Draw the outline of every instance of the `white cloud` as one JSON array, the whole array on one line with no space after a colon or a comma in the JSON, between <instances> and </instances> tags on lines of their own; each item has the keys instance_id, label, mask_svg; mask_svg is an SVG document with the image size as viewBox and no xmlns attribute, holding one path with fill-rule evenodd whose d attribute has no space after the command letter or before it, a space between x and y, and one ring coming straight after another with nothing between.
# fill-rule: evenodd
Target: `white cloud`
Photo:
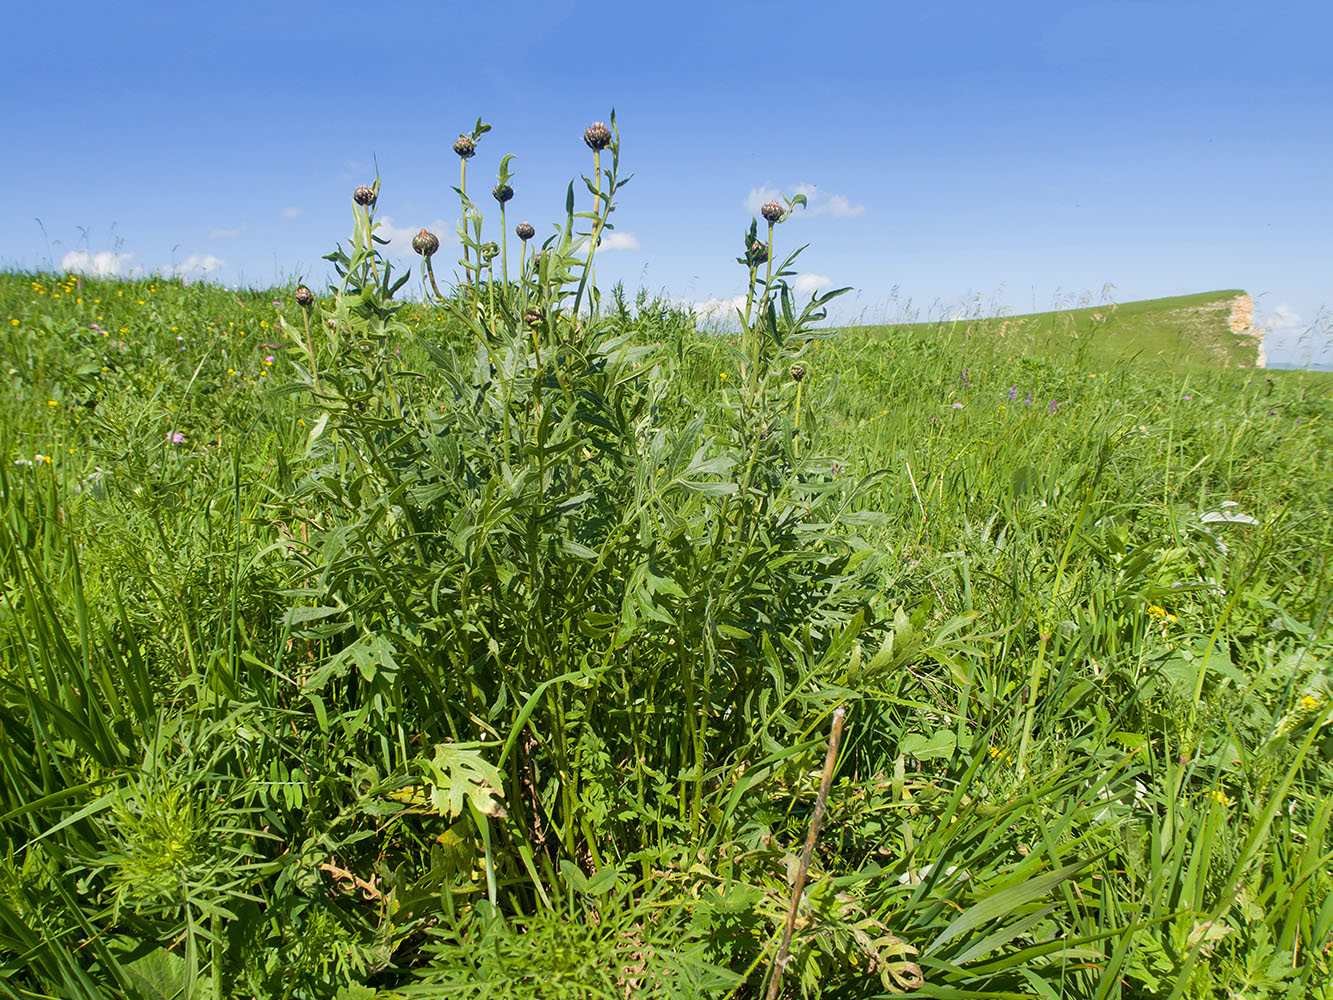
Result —
<instances>
[{"instance_id":1,"label":"white cloud","mask_svg":"<svg viewBox=\"0 0 1333 1000\"><path fill-rule=\"evenodd\" d=\"M301 213L301 208L294 206L288 206L283 208L281 214L282 218L289 219L298 217Z\"/></svg>"},{"instance_id":2,"label":"white cloud","mask_svg":"<svg viewBox=\"0 0 1333 1000\"><path fill-rule=\"evenodd\" d=\"M599 252L603 253L624 250L642 250L640 243L632 233L618 232L609 232L602 237Z\"/></svg>"},{"instance_id":3,"label":"white cloud","mask_svg":"<svg viewBox=\"0 0 1333 1000\"><path fill-rule=\"evenodd\" d=\"M829 214L836 218L853 217L863 214L866 210L866 205L853 205L845 195L825 195L813 184L799 184L785 193L765 185L752 189L746 200L747 210L756 215L764 203L774 200L785 205L785 196L805 195L807 202L805 208L796 207L793 218Z\"/></svg>"},{"instance_id":4,"label":"white cloud","mask_svg":"<svg viewBox=\"0 0 1333 1000\"><path fill-rule=\"evenodd\" d=\"M1308 325L1301 316L1285 304L1278 304L1270 314L1264 316L1257 325L1271 334L1282 335L1300 334L1305 332Z\"/></svg>"},{"instance_id":5,"label":"white cloud","mask_svg":"<svg viewBox=\"0 0 1333 1000\"><path fill-rule=\"evenodd\" d=\"M115 253L108 251L93 253L86 250L74 250L67 253L61 260L60 269L66 272L78 272L101 277L120 276L131 276L139 270L133 266L133 253Z\"/></svg>"},{"instance_id":6,"label":"white cloud","mask_svg":"<svg viewBox=\"0 0 1333 1000\"><path fill-rule=\"evenodd\" d=\"M793 291L798 298L804 298L812 295L822 290L831 289L833 285L833 281L829 276L812 273L802 273L797 275L792 284Z\"/></svg>"},{"instance_id":7,"label":"white cloud","mask_svg":"<svg viewBox=\"0 0 1333 1000\"><path fill-rule=\"evenodd\" d=\"M423 226L401 227L395 225L391 216L385 215L376 219L376 235L389 241L388 246L383 248L384 252L396 257L413 257L417 256L411 245L412 240ZM454 224L437 219L424 227L440 239L442 247L449 244L457 245L457 236Z\"/></svg>"},{"instance_id":8,"label":"white cloud","mask_svg":"<svg viewBox=\"0 0 1333 1000\"><path fill-rule=\"evenodd\" d=\"M221 239L234 238L240 235L248 228L248 223L243 222L239 226L229 229L218 228L211 231L209 235L209 239Z\"/></svg>"},{"instance_id":9,"label":"white cloud","mask_svg":"<svg viewBox=\"0 0 1333 1000\"><path fill-rule=\"evenodd\" d=\"M631 233L611 232L602 235L597 253L604 253L625 250L638 250L642 249L636 237ZM588 239L584 237L574 244L571 252L576 255L585 254L587 249Z\"/></svg>"},{"instance_id":10,"label":"white cloud","mask_svg":"<svg viewBox=\"0 0 1333 1000\"><path fill-rule=\"evenodd\" d=\"M744 310L746 299L746 295L738 295L730 298L711 298L707 300L692 303L691 308L697 318L710 319L725 321L731 321L736 319L737 313Z\"/></svg>"},{"instance_id":11,"label":"white cloud","mask_svg":"<svg viewBox=\"0 0 1333 1000\"><path fill-rule=\"evenodd\" d=\"M812 201L812 214L819 214L825 211L837 218L852 217L863 214L866 210L865 204L852 206L845 196L839 195L832 195L821 203L817 204Z\"/></svg>"},{"instance_id":12,"label":"white cloud","mask_svg":"<svg viewBox=\"0 0 1333 1000\"><path fill-rule=\"evenodd\" d=\"M206 278L221 267L225 266L226 261L211 254L203 255L195 253L190 255L183 261L173 266L170 273L182 277L198 276Z\"/></svg>"}]
</instances>

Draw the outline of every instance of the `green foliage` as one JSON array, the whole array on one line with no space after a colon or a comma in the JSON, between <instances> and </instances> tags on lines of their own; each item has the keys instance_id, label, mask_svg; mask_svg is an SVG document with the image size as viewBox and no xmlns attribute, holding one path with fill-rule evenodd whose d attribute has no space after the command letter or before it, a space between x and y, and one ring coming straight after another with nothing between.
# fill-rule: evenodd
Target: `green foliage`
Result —
<instances>
[{"instance_id":1,"label":"green foliage","mask_svg":"<svg viewBox=\"0 0 1333 1000\"><path fill-rule=\"evenodd\" d=\"M594 259L625 185L614 117L611 138L544 245L509 264L459 173L463 284L442 295L427 265L418 302L398 298L410 278L379 253L375 198L355 205L351 241L330 255L337 280L305 308L287 290L234 292L162 279L122 282L49 275L0 275L0 347L8 360L0 440L0 997L762 996L816 794L828 716L843 705L851 719L781 987L785 996L1306 996L1327 983L1333 937L1330 533L1323 471L1333 453L1327 378L1222 368L1143 366L1056 338L1020 340L979 324L832 332L819 325L835 292L798 303L781 219L747 228L739 271L748 303L726 332L699 331L688 308L596 286Z\"/></svg>"}]
</instances>

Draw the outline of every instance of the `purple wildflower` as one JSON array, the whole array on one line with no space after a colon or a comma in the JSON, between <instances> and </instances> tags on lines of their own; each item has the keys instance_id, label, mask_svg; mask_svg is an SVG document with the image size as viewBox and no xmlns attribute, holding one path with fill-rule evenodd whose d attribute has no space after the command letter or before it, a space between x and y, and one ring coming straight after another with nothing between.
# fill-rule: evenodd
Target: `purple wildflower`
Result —
<instances>
[{"instance_id":1,"label":"purple wildflower","mask_svg":"<svg viewBox=\"0 0 1333 1000\"><path fill-rule=\"evenodd\" d=\"M177 431L173 431L167 433L167 441L174 445L179 445L184 443L185 437L183 433Z\"/></svg>"}]
</instances>

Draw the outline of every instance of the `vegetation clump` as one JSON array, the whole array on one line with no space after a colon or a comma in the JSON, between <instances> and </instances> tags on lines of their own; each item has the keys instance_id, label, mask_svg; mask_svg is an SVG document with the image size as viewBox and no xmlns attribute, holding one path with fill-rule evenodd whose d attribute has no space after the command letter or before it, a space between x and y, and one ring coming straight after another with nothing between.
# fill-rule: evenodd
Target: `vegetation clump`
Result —
<instances>
[{"instance_id":1,"label":"vegetation clump","mask_svg":"<svg viewBox=\"0 0 1333 1000\"><path fill-rule=\"evenodd\" d=\"M497 169L498 227L467 194L466 168L489 124L461 134L457 282L437 280L439 235L416 234L421 299L400 296L413 275L383 253L380 181L355 189L351 238L328 255L336 277L327 289L227 290L158 279L119 283L62 275L0 275L0 336L9 362L0 438L0 996L365 998L426 997L1302 996L1323 988L1333 941L1330 531L1321 476L1333 448L1327 380L1286 372L1263 384L1239 369L1089 365L1087 351L1014 355L1003 340L900 327L832 331L822 321L841 288L800 301L784 232L803 198L769 202L740 234L743 305L724 329L701 330L688 307L597 286L595 260L626 184L615 115L583 133L594 163L548 238L521 222L517 270L507 268L510 156Z\"/></svg>"}]
</instances>

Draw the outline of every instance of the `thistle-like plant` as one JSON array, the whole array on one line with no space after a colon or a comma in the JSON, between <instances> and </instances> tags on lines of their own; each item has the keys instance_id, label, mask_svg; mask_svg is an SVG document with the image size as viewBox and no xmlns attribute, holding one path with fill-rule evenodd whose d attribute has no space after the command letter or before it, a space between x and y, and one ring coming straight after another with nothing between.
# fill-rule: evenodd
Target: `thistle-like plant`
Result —
<instances>
[{"instance_id":1,"label":"thistle-like plant","mask_svg":"<svg viewBox=\"0 0 1333 1000\"><path fill-rule=\"evenodd\" d=\"M471 262L472 252L480 242L482 217L468 196L466 187L467 163L476 153L478 141L492 128L479 117L470 133L461 133L452 145L453 151L458 155L460 163L460 180L457 189L461 205L461 217L458 230L463 249L462 265L466 276L466 287L475 291L474 276ZM480 281L481 261L478 257L475 275L475 283ZM472 314L476 315L476 301L474 297Z\"/></svg>"}]
</instances>

